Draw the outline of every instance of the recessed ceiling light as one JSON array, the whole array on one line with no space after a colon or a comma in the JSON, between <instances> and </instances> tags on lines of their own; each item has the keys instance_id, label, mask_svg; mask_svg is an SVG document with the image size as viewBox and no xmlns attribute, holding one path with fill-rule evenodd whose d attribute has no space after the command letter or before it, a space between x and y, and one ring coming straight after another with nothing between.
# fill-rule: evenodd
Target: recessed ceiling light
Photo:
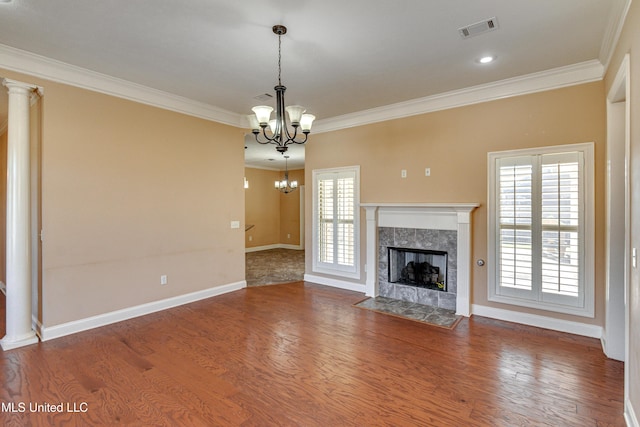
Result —
<instances>
[{"instance_id":1,"label":"recessed ceiling light","mask_svg":"<svg viewBox=\"0 0 640 427\"><path fill-rule=\"evenodd\" d=\"M492 62L497 58L494 56L485 56L478 59L478 62L482 64L487 64Z\"/></svg>"}]
</instances>

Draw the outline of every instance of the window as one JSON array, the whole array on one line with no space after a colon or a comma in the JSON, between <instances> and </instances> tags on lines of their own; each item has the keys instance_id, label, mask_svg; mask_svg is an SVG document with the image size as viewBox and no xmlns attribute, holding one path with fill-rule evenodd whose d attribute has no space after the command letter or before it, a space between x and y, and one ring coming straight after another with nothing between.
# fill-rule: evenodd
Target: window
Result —
<instances>
[{"instance_id":1,"label":"window","mask_svg":"<svg viewBox=\"0 0 640 427\"><path fill-rule=\"evenodd\" d=\"M314 271L354 278L359 278L359 253L358 249L359 235L359 167L351 167L335 169L313 171L314 192L313 217L313 267Z\"/></svg>"},{"instance_id":2,"label":"window","mask_svg":"<svg viewBox=\"0 0 640 427\"><path fill-rule=\"evenodd\" d=\"M489 253L492 258L489 264L489 300L589 317L594 317L593 263L594 258L593 183L593 144L570 145L504 152L489 153Z\"/></svg>"}]
</instances>

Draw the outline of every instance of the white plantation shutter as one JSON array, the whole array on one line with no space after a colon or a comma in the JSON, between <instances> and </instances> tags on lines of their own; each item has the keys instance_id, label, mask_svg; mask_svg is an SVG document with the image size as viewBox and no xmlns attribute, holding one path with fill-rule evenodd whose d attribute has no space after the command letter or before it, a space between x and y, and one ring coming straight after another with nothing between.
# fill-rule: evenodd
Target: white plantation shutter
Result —
<instances>
[{"instance_id":1,"label":"white plantation shutter","mask_svg":"<svg viewBox=\"0 0 640 427\"><path fill-rule=\"evenodd\" d=\"M586 273L593 265L587 265L585 247L591 248L593 244L593 232L586 233L588 208L586 187L592 178L592 166L585 170L585 150L563 151L557 147L553 149L521 150L516 152L490 153L490 235L490 253L495 254L495 260L490 267L490 279L496 286L490 286L490 300L586 315L575 308L582 309L592 316L592 277ZM591 147L588 158L592 159L592 144L577 144L581 147ZM515 155L525 151L527 155Z\"/></svg>"},{"instance_id":2,"label":"white plantation shutter","mask_svg":"<svg viewBox=\"0 0 640 427\"><path fill-rule=\"evenodd\" d=\"M581 183L582 159L581 153L548 154L541 157L541 230L542 234L541 257L541 279L543 299L550 301L569 303L563 296L578 300L574 303L580 303L581 296L580 289L580 242L583 238L582 223L582 187Z\"/></svg>"},{"instance_id":3,"label":"white plantation shutter","mask_svg":"<svg viewBox=\"0 0 640 427\"><path fill-rule=\"evenodd\" d=\"M532 232L533 220L532 216L533 166L529 157L518 157L507 159L501 159L499 165L499 251L500 255L498 259L501 286L515 290L506 292L512 295L522 294L533 289L532 242Z\"/></svg>"},{"instance_id":4,"label":"white plantation shutter","mask_svg":"<svg viewBox=\"0 0 640 427\"><path fill-rule=\"evenodd\" d=\"M356 240L358 227L358 170L353 168L347 168L328 171L314 171L315 184L314 191L314 271L329 270L333 275L335 271L354 274L358 273Z\"/></svg>"},{"instance_id":5,"label":"white plantation shutter","mask_svg":"<svg viewBox=\"0 0 640 427\"><path fill-rule=\"evenodd\" d=\"M336 245L337 261L339 265L354 266L355 243L354 238L355 199L355 175L347 178L337 178L337 202L336 213L337 221Z\"/></svg>"},{"instance_id":6,"label":"white plantation shutter","mask_svg":"<svg viewBox=\"0 0 640 427\"><path fill-rule=\"evenodd\" d=\"M318 186L318 219L319 228L318 235L318 242L319 246L318 257L321 262L329 263L333 263L334 259L334 246L335 229L334 216L335 196L335 180L331 178L326 179L319 179L317 184Z\"/></svg>"}]
</instances>

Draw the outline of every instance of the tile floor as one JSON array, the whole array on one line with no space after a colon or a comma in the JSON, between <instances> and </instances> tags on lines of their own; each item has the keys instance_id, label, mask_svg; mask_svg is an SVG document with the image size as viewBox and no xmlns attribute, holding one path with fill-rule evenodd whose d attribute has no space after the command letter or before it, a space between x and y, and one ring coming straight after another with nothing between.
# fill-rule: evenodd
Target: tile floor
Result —
<instances>
[{"instance_id":1,"label":"tile floor","mask_svg":"<svg viewBox=\"0 0 640 427\"><path fill-rule=\"evenodd\" d=\"M304 279L305 266L305 250L279 249L271 249L268 250L246 253L245 257L246 261L245 274L247 286L258 286L301 281Z\"/></svg>"},{"instance_id":2,"label":"tile floor","mask_svg":"<svg viewBox=\"0 0 640 427\"><path fill-rule=\"evenodd\" d=\"M454 310L450 310L411 302L398 300L380 296L375 298L369 298L354 305L355 306L401 317L446 328L453 329L462 317L456 315Z\"/></svg>"}]
</instances>

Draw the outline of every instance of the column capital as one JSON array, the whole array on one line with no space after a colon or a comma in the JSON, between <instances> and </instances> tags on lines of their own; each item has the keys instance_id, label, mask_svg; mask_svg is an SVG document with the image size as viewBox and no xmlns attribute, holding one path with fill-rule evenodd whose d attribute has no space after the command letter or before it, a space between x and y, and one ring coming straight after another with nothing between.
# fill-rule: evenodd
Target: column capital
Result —
<instances>
[{"instance_id":1,"label":"column capital","mask_svg":"<svg viewBox=\"0 0 640 427\"><path fill-rule=\"evenodd\" d=\"M1 80L3 86L7 87L9 93L22 93L29 94L35 92L41 93L41 89L39 86L14 80L12 79L5 78Z\"/></svg>"}]
</instances>

